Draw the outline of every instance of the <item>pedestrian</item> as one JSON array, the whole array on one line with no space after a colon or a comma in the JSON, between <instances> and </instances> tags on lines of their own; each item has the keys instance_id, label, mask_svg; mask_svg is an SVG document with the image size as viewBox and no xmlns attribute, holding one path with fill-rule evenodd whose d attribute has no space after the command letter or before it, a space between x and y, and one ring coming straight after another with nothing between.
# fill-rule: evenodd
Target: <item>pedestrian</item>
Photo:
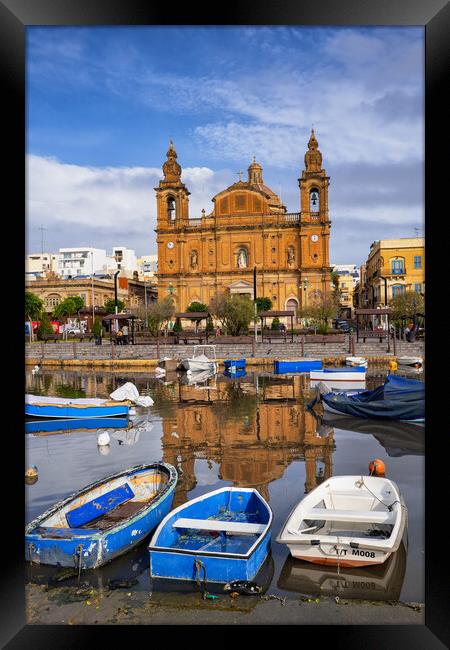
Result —
<instances>
[{"instance_id":1,"label":"pedestrian","mask_svg":"<svg viewBox=\"0 0 450 650\"><path fill-rule=\"evenodd\" d=\"M122 332L123 336L122 339L122 343L123 345L127 345L128 343L128 326L126 325L125 324L122 328Z\"/></svg>"},{"instance_id":2,"label":"pedestrian","mask_svg":"<svg viewBox=\"0 0 450 650\"><path fill-rule=\"evenodd\" d=\"M118 345L122 345L123 343L123 334L122 329L120 329L117 331L116 340Z\"/></svg>"},{"instance_id":3,"label":"pedestrian","mask_svg":"<svg viewBox=\"0 0 450 650\"><path fill-rule=\"evenodd\" d=\"M217 326L215 332L215 336L217 337L221 335L221 330L219 326Z\"/></svg>"}]
</instances>

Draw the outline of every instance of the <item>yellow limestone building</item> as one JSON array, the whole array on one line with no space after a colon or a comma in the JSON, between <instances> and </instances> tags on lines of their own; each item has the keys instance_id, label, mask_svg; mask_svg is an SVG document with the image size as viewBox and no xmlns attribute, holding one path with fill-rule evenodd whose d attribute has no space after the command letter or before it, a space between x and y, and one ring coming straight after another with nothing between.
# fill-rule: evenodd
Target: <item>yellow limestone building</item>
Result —
<instances>
[{"instance_id":1,"label":"yellow limestone building","mask_svg":"<svg viewBox=\"0 0 450 650\"><path fill-rule=\"evenodd\" d=\"M182 181L182 169L177 160L177 154L171 141L162 169L164 176L155 190L157 205L158 289L159 299L171 294L177 311L185 311L191 302L198 301L207 304L214 295L224 291L233 294L244 294L253 299L253 274L256 266L257 297L270 297L274 310L294 310L331 292L329 250L330 224L328 210L328 194L329 178L322 166L322 156L313 130L304 159L304 168L298 181L300 190L300 212L288 213L280 198L264 183L262 167L254 159L248 168L248 179L237 182L212 197L213 209L208 215L203 209L201 218L189 218L189 190Z\"/></svg>"}]
</instances>

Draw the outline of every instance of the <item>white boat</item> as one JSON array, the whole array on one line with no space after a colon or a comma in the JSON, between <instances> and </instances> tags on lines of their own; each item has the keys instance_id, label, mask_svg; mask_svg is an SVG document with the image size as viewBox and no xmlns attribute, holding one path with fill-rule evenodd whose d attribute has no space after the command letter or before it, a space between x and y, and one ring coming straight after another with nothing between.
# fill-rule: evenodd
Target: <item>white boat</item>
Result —
<instances>
[{"instance_id":1,"label":"white boat","mask_svg":"<svg viewBox=\"0 0 450 650\"><path fill-rule=\"evenodd\" d=\"M215 373L217 372L216 349L216 345L195 345L192 357L191 358L183 359L180 363L179 368L181 369L194 371L209 370ZM205 353L208 352L209 356Z\"/></svg>"},{"instance_id":2,"label":"white boat","mask_svg":"<svg viewBox=\"0 0 450 650\"><path fill-rule=\"evenodd\" d=\"M339 476L330 478L311 491L301 502L294 507L278 536L276 541L287 545L293 557L318 564L342 566L359 566L383 564L393 552L398 550L407 527L407 508L396 484L385 478L370 476Z\"/></svg>"},{"instance_id":3,"label":"white boat","mask_svg":"<svg viewBox=\"0 0 450 650\"><path fill-rule=\"evenodd\" d=\"M423 358L419 357L410 357L404 356L402 357L397 357L397 362L399 366L407 366L409 367L419 369L417 368L422 368L423 364Z\"/></svg>"},{"instance_id":4,"label":"white boat","mask_svg":"<svg viewBox=\"0 0 450 650\"><path fill-rule=\"evenodd\" d=\"M346 366L363 366L367 368L368 362L367 358L354 356L348 356L350 357L346 357L345 362L346 360Z\"/></svg>"},{"instance_id":5,"label":"white boat","mask_svg":"<svg viewBox=\"0 0 450 650\"><path fill-rule=\"evenodd\" d=\"M366 384L365 380L360 381L356 382L352 380L348 381L345 381L339 378L337 382L333 381L334 377L328 378L327 376L326 383L329 388L329 392L341 392L352 393L360 392L366 389ZM319 387L322 383L322 386L324 382L316 380L310 380L310 388L313 389Z\"/></svg>"},{"instance_id":6,"label":"white boat","mask_svg":"<svg viewBox=\"0 0 450 650\"><path fill-rule=\"evenodd\" d=\"M311 381L323 381L332 386L339 385L343 382L350 382L352 385L357 383L359 388L365 383L366 377L366 367L362 366L355 366L351 368L347 367L343 368L326 368L319 370L311 370L309 374Z\"/></svg>"}]
</instances>

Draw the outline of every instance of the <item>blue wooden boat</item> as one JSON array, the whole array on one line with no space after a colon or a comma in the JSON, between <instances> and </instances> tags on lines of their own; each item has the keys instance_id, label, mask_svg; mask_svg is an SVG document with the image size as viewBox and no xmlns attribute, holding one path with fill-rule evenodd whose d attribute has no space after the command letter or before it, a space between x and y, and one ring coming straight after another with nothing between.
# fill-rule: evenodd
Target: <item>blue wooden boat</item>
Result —
<instances>
[{"instance_id":1,"label":"blue wooden boat","mask_svg":"<svg viewBox=\"0 0 450 650\"><path fill-rule=\"evenodd\" d=\"M308 372L312 370L318 370L322 369L323 365L322 360L307 360L287 361L283 361L276 360L274 363L274 373L277 374L285 373L304 372Z\"/></svg>"},{"instance_id":2,"label":"blue wooden boat","mask_svg":"<svg viewBox=\"0 0 450 650\"><path fill-rule=\"evenodd\" d=\"M128 415L129 411L129 403L97 398L64 398L44 396L25 395L25 415L32 417L55 418L61 419L64 418L72 418L76 419L87 418L110 417Z\"/></svg>"},{"instance_id":3,"label":"blue wooden boat","mask_svg":"<svg viewBox=\"0 0 450 650\"><path fill-rule=\"evenodd\" d=\"M27 525L25 529L25 559L37 563L82 569L94 569L125 553L145 538L159 523L171 508L177 479L177 472L173 466L162 462L136 466L113 474L90 485L60 501Z\"/></svg>"},{"instance_id":4,"label":"blue wooden boat","mask_svg":"<svg viewBox=\"0 0 450 650\"><path fill-rule=\"evenodd\" d=\"M25 433L32 434L62 434L69 433L73 431L88 430L105 429L109 428L118 429L128 428L130 422L128 418L119 417L105 418L94 418L64 419L60 420L56 419L47 420L37 419L26 421L25 426Z\"/></svg>"},{"instance_id":5,"label":"blue wooden boat","mask_svg":"<svg viewBox=\"0 0 450 650\"><path fill-rule=\"evenodd\" d=\"M160 524L154 534L149 544L150 560L150 575L154 578L165 578L183 580L194 580L198 577L207 582L226 583L233 580L252 580L257 573L267 556L270 546L270 530L273 516L270 507L256 489L250 488L225 487L203 495L188 502L170 512Z\"/></svg>"},{"instance_id":6,"label":"blue wooden boat","mask_svg":"<svg viewBox=\"0 0 450 650\"><path fill-rule=\"evenodd\" d=\"M235 367L232 367L228 369L225 369L223 373L225 377L228 377L233 379L240 378L246 376L246 369L239 369L241 368L236 369Z\"/></svg>"},{"instance_id":7,"label":"blue wooden boat","mask_svg":"<svg viewBox=\"0 0 450 650\"><path fill-rule=\"evenodd\" d=\"M245 357L240 359L235 359L225 360L224 363L225 368L230 370L231 372L233 368L237 369L241 369L241 370L246 368L246 361Z\"/></svg>"}]
</instances>

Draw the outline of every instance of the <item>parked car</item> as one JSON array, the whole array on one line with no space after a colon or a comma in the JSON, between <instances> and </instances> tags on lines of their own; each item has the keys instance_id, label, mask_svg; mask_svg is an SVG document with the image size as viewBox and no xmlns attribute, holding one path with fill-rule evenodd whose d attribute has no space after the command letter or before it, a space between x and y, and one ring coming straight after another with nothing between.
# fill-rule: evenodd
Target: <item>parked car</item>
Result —
<instances>
[{"instance_id":1,"label":"parked car","mask_svg":"<svg viewBox=\"0 0 450 650\"><path fill-rule=\"evenodd\" d=\"M334 325L335 329L337 329L347 333L351 332L356 331L356 327L355 326L344 319L337 319L334 321Z\"/></svg>"}]
</instances>

